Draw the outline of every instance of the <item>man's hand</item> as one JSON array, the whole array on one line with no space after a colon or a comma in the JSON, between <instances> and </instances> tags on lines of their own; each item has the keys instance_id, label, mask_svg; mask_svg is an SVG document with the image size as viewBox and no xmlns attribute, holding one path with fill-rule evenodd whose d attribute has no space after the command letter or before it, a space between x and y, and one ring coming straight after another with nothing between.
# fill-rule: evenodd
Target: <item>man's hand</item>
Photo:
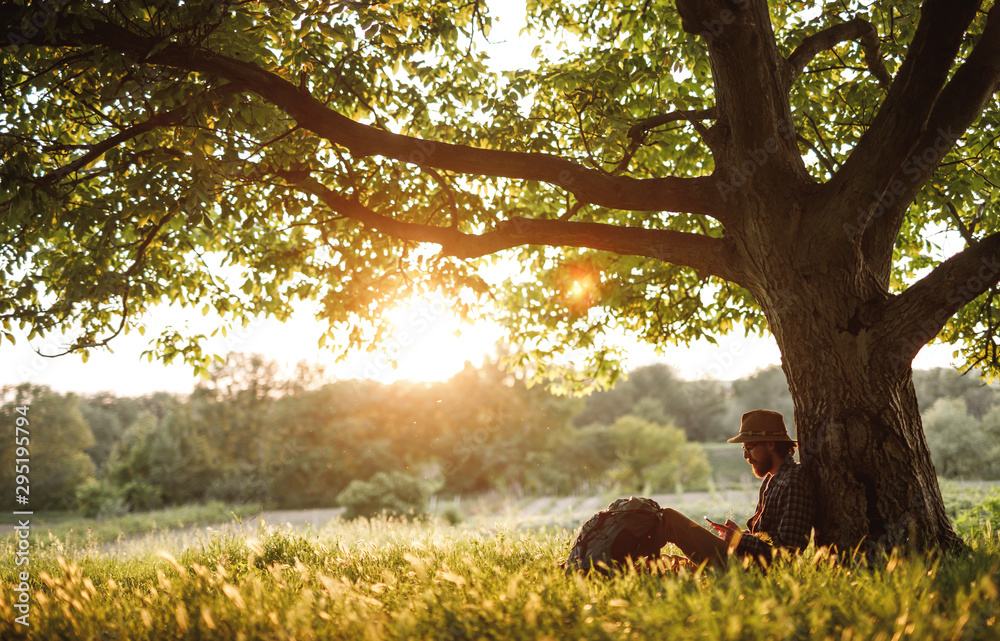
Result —
<instances>
[{"instance_id":1,"label":"man's hand","mask_svg":"<svg viewBox=\"0 0 1000 641\"><path fill-rule=\"evenodd\" d=\"M704 517L709 524L716 532L719 537L728 540L732 539L733 533L740 530L737 524L731 520L727 519L726 523L723 525L710 520L707 516Z\"/></svg>"},{"instance_id":2,"label":"man's hand","mask_svg":"<svg viewBox=\"0 0 1000 641\"><path fill-rule=\"evenodd\" d=\"M730 519L726 519L726 523L725 527L719 529L723 530L719 534L725 542L731 554L743 536L743 530Z\"/></svg>"}]
</instances>

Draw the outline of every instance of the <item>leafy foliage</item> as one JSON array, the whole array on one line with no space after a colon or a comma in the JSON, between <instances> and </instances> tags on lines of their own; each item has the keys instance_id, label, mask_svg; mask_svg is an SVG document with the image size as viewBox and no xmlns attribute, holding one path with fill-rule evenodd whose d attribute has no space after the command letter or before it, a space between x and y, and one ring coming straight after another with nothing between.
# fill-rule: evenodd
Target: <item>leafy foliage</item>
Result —
<instances>
[{"instance_id":1,"label":"leafy foliage","mask_svg":"<svg viewBox=\"0 0 1000 641\"><path fill-rule=\"evenodd\" d=\"M710 471L706 455L698 444L688 442L681 430L671 425L659 425L635 416L627 415L616 420L609 429L615 460L608 473L611 478L619 482L624 492L648 495L652 492L693 487L702 488Z\"/></svg>"},{"instance_id":2,"label":"leafy foliage","mask_svg":"<svg viewBox=\"0 0 1000 641\"><path fill-rule=\"evenodd\" d=\"M582 412L576 417L576 424L583 425L594 422L610 425L621 416L633 414L653 422L664 423L672 422L685 431L688 439L702 442L719 440L730 435L733 423L726 420L730 392L724 382L709 380L683 381L667 365L652 365L634 369L626 380L620 381L613 389L594 392L587 397Z\"/></svg>"},{"instance_id":3,"label":"leafy foliage","mask_svg":"<svg viewBox=\"0 0 1000 641\"><path fill-rule=\"evenodd\" d=\"M980 420L968 412L965 400L961 398L949 399L942 398L936 401L924 414L924 422L928 443L937 473L947 478L982 478L989 479L1000 478L1000 409L992 409Z\"/></svg>"},{"instance_id":4,"label":"leafy foliage","mask_svg":"<svg viewBox=\"0 0 1000 641\"><path fill-rule=\"evenodd\" d=\"M970 509L966 510L959 514L956 520L956 526L966 531L974 529L987 532L1000 530L1000 492L995 487L990 494L984 497L982 501L976 504Z\"/></svg>"},{"instance_id":5,"label":"leafy foliage","mask_svg":"<svg viewBox=\"0 0 1000 641\"><path fill-rule=\"evenodd\" d=\"M716 168L696 119L676 119L634 135L633 127L666 112L710 109L716 99L706 43L722 25L683 25L673 2L528 3L528 29L539 42L532 69L492 71L484 47L492 22L483 3L246 2L129 0L110 13L105 2L74 2L58 13L17 2L3 16L9 43L0 56L10 108L0 116L0 202L5 209L0 313L8 339L18 325L34 340L65 328L77 332L69 348L88 353L121 332L144 331L142 315L160 303L180 304L221 314L226 331L256 313L288 318L299 299L320 300L335 350L376 342L388 335L381 314L407 295L439 289L449 292L463 317L488 313L487 290L519 347L514 356L542 376L558 354L573 351L588 374L566 373L568 384L605 384L616 377L619 356L603 338L610 329L632 329L654 344L715 337L741 326L748 332L766 331L756 300L743 288L683 267L644 257L529 245L486 259L463 260L329 210L295 181L308 172L344 198L399 221L481 234L524 214L541 221L559 218L722 236L721 224L705 215L609 208L576 200L562 183L496 177L488 170L429 169L425 151L401 163L340 144L295 120L277 97L283 91L305 91L333 112L373 128L476 149L556 155L612 177L708 177ZM893 291L941 259L933 231L948 227L978 238L994 230L996 146L991 143L998 116L994 99L921 191L897 241ZM791 115L807 171L817 180L827 180L856 146L885 96L867 71L861 46L850 39L818 53L791 90ZM809 36L857 17L867 19L881 35L881 57L890 75L897 72L916 29L918 1L870 3L781 2L769 7L778 48L786 56ZM190 70L165 55L183 47L225 56L289 84L269 95L240 90L238 81L215 68ZM992 298L986 295L953 319L942 338L964 341L969 359L987 355L994 325ZM181 356L204 372L211 360L200 339L171 329L152 340L151 353L168 361ZM485 265L514 259L533 275L487 284ZM568 295L564 275L581 264L593 272L592 290L583 298ZM107 24L140 37L139 53L101 40ZM959 61L967 56L987 18L981 13L960 46Z\"/></svg>"}]
</instances>

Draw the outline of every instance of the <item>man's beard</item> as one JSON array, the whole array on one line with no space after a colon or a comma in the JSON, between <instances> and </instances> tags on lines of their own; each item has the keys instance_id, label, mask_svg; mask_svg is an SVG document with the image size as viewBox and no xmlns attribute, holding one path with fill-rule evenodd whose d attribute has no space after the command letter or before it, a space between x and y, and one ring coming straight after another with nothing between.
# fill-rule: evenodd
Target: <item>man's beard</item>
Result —
<instances>
[{"instance_id":1,"label":"man's beard","mask_svg":"<svg viewBox=\"0 0 1000 641\"><path fill-rule=\"evenodd\" d=\"M764 478L770 471L770 465L764 461L750 457L749 461L752 467L754 475L758 478Z\"/></svg>"}]
</instances>

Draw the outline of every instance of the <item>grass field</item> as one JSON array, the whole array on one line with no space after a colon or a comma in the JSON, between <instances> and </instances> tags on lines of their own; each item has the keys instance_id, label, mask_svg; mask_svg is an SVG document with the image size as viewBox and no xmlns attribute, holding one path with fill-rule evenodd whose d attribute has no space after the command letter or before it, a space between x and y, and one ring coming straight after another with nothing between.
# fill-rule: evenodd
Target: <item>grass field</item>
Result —
<instances>
[{"instance_id":1,"label":"grass field","mask_svg":"<svg viewBox=\"0 0 1000 641\"><path fill-rule=\"evenodd\" d=\"M219 502L210 502L205 504L175 507L143 513L126 514L118 517L97 519L85 518L74 512L41 512L30 519L35 533L44 532L44 537L36 537L35 544L42 547L53 545L77 547L114 543L130 536L166 532L227 522L235 517L241 519L260 512L261 508L259 504L232 506ZM0 514L0 526L16 524L18 518L10 513Z\"/></svg>"},{"instance_id":2,"label":"grass field","mask_svg":"<svg viewBox=\"0 0 1000 641\"><path fill-rule=\"evenodd\" d=\"M1000 639L996 618L1000 607L1000 539L989 525L968 521L969 554L940 558L889 558L874 568L835 563L812 553L763 573L753 569L660 576L630 572L610 579L568 575L558 566L575 533L563 527L522 529L484 523L449 526L438 520L412 522L379 519L346 523L338 520L314 533L257 526L256 532L221 532L159 552L153 547L123 559L100 554L94 546L50 545L31 551L28 627L15 623L20 584L10 538L0 545L0 639L152 639L657 639Z\"/></svg>"}]
</instances>

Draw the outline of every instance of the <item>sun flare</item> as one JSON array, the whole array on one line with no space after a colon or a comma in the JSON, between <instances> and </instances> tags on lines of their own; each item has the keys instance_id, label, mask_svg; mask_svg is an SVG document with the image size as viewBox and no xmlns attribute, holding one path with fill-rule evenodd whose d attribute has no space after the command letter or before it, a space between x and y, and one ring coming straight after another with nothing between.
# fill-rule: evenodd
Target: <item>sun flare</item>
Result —
<instances>
[{"instance_id":1,"label":"sun flare","mask_svg":"<svg viewBox=\"0 0 1000 641\"><path fill-rule=\"evenodd\" d=\"M413 296L385 313L392 327L389 338L365 356L362 376L386 382L404 379L422 381L445 380L460 371L467 361L480 366L485 355L490 353L502 335L501 328L487 321L481 321L471 324L462 322L453 311L454 302L439 295Z\"/></svg>"}]
</instances>

